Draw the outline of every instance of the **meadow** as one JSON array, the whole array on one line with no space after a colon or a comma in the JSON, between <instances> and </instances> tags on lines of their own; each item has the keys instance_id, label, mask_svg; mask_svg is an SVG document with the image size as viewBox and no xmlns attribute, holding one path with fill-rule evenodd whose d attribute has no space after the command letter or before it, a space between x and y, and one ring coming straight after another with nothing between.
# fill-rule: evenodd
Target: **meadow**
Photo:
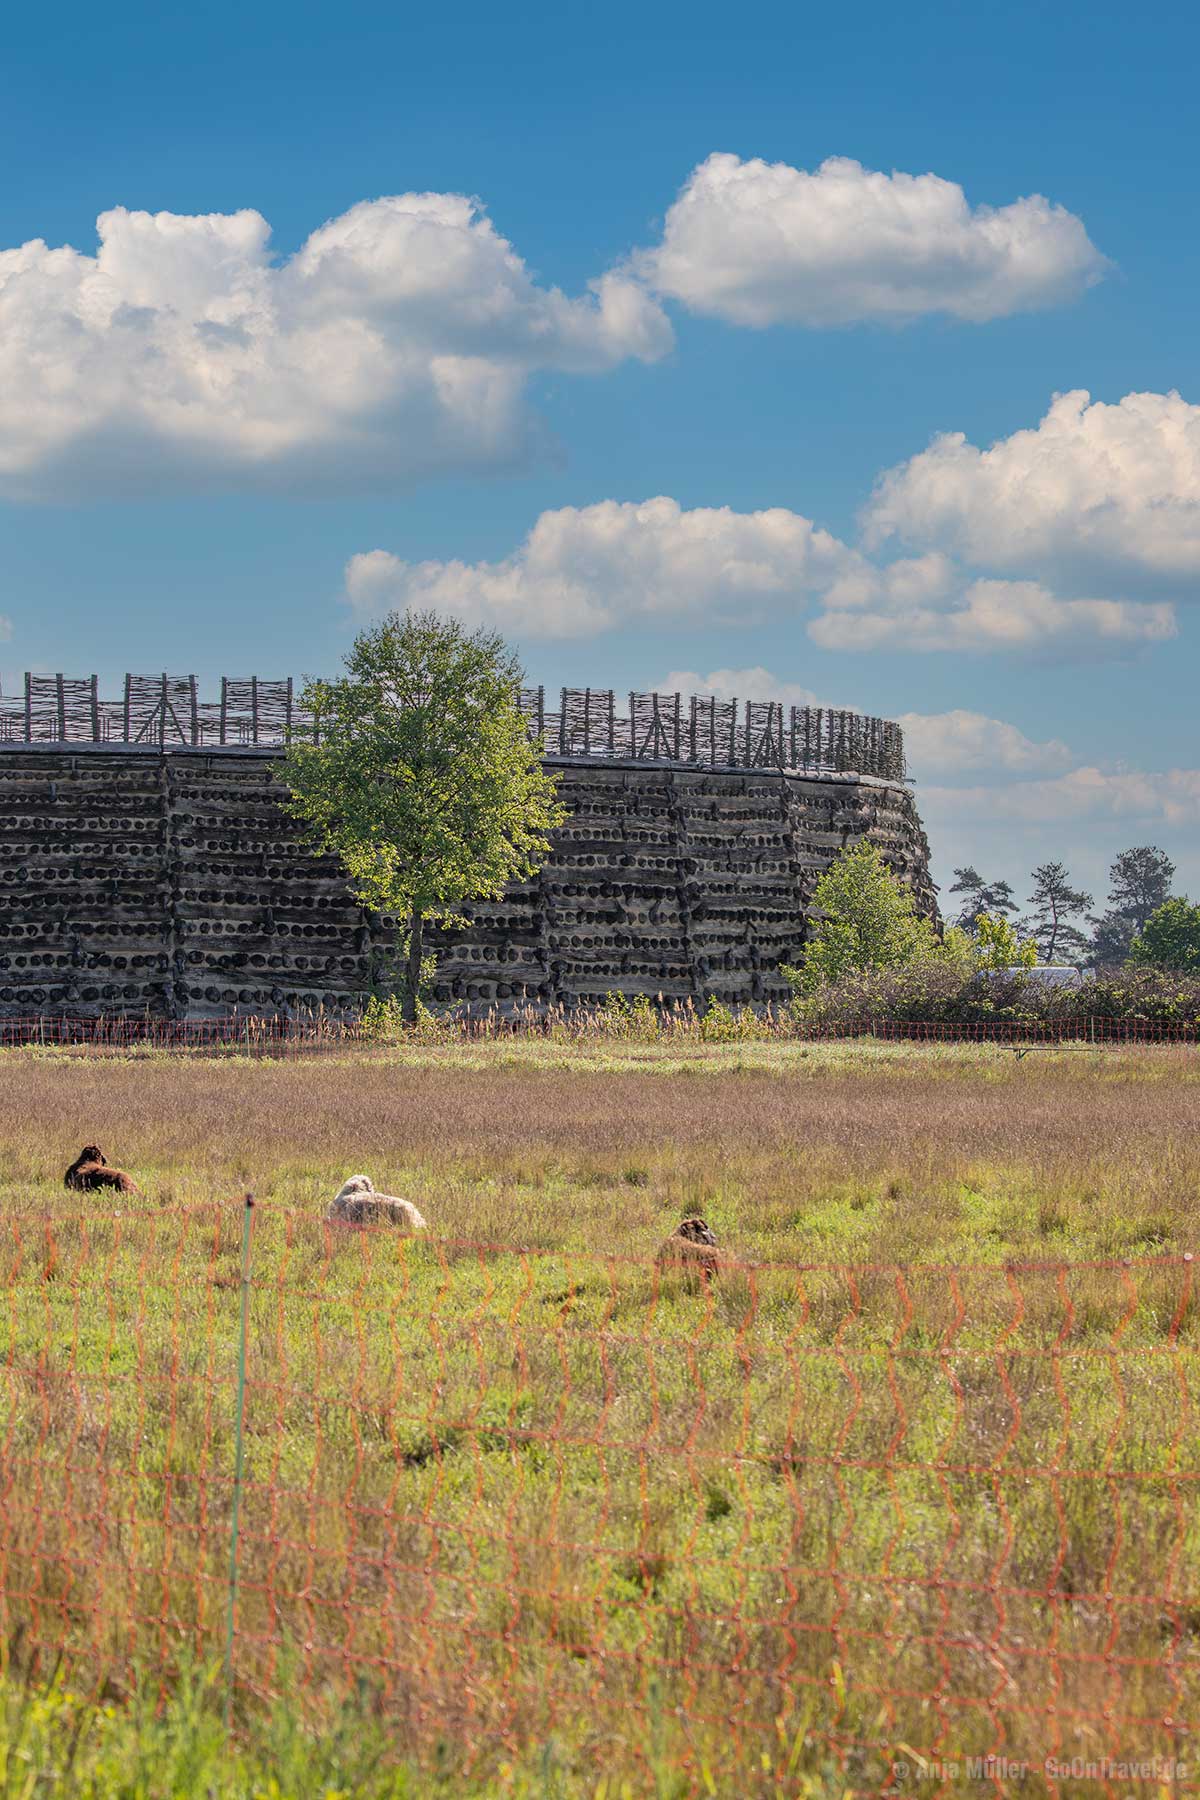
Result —
<instances>
[{"instance_id":1,"label":"meadow","mask_svg":"<svg viewBox=\"0 0 1200 1800\"><path fill-rule=\"evenodd\" d=\"M403 1045L289 1060L17 1050L0 1055L3 1324L0 1328L0 1793L272 1794L836 1795L938 1790L937 1764L989 1754L1033 1767L1020 1792L1115 1792L1108 1776L1054 1782L1044 1759L1187 1758L1200 1685L1195 1247L1200 1053L1187 1048L1041 1049L1019 1061L1004 1046L494 1042ZM428 1238L328 1226L324 1209L344 1177L361 1170L427 1215ZM654 1265L658 1244L687 1213L704 1214L729 1260L711 1285ZM61 1171L88 1140L135 1175L140 1196L66 1194ZM232 1654L227 1670L247 1192L253 1191Z\"/></svg>"}]
</instances>

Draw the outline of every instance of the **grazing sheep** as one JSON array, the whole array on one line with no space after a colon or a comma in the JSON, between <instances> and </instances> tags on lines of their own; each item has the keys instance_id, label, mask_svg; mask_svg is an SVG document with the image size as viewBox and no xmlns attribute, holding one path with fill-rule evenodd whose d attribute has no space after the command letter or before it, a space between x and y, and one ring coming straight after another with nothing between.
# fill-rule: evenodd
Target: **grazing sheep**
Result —
<instances>
[{"instance_id":1,"label":"grazing sheep","mask_svg":"<svg viewBox=\"0 0 1200 1800\"><path fill-rule=\"evenodd\" d=\"M109 1166L99 1146L92 1144L84 1147L75 1161L65 1173L64 1184L69 1190L94 1191L109 1188L125 1193L136 1194L140 1191L133 1179L123 1170Z\"/></svg>"},{"instance_id":2,"label":"grazing sheep","mask_svg":"<svg viewBox=\"0 0 1200 1800\"><path fill-rule=\"evenodd\" d=\"M377 1193L367 1175L358 1174L346 1181L332 1202L327 1216L330 1221L357 1224L391 1223L413 1232L426 1230L426 1221L415 1205L405 1199Z\"/></svg>"},{"instance_id":3,"label":"grazing sheep","mask_svg":"<svg viewBox=\"0 0 1200 1800\"><path fill-rule=\"evenodd\" d=\"M715 1235L705 1220L692 1215L684 1219L660 1247L655 1260L657 1268L693 1276L698 1275L706 1283L720 1270L721 1260Z\"/></svg>"}]
</instances>

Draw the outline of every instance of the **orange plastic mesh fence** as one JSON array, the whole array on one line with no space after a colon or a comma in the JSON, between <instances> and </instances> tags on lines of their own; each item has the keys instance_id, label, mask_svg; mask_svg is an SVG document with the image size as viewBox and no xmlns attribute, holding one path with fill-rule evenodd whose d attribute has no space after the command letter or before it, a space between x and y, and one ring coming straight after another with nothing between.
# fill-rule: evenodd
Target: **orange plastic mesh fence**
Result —
<instances>
[{"instance_id":1,"label":"orange plastic mesh fence","mask_svg":"<svg viewBox=\"0 0 1200 1800\"><path fill-rule=\"evenodd\" d=\"M955 1765L988 1757L992 1792L1027 1762L1054 1793L1083 1791L1058 1766L1089 1759L1102 1792L1157 1791L1171 1762L1174 1792L1192 1791L1200 1673L1198 1311L1191 1259L965 1266L721 1265L714 1273L603 1254L400 1236L269 1207L255 1210L233 1674L236 1715L279 1694L317 1722L350 1691L384 1713L401 1753L479 1773L553 1736L583 1770L636 1772L663 1755L702 1791L750 1792L736 1771L787 1772L815 1747L856 1792L895 1791L897 1759L924 1758L928 1793L952 1791ZM7 1217L0 1350L0 1625L18 1665L38 1669L65 1655L77 1679L117 1693L138 1674L167 1686L186 1659L216 1664L224 1651L233 1492L243 1201L194 1210L79 1205Z\"/></svg>"},{"instance_id":2,"label":"orange plastic mesh fence","mask_svg":"<svg viewBox=\"0 0 1200 1800\"><path fill-rule=\"evenodd\" d=\"M111 1015L88 1017L37 1015L0 1018L0 1048L36 1045L83 1052L195 1052L270 1057L303 1056L387 1045L389 1035L355 1017L330 1014L303 1018L233 1016L188 1020ZM745 1035L804 1042L834 1042L864 1038L907 1044L974 1044L1007 1047L1110 1047L1154 1045L1200 1046L1200 1021L1150 1017L1113 1018L1069 1012L1042 1018L944 1022L855 1019L813 1022L797 1018L785 1005L739 1009ZM620 1009L602 1005L499 1007L431 1020L421 1029L435 1041L552 1037L574 1039L635 1037L650 1023L661 1037L720 1042L740 1035L735 1025L705 1025L702 1009L687 1000L658 1007L633 1025Z\"/></svg>"}]
</instances>

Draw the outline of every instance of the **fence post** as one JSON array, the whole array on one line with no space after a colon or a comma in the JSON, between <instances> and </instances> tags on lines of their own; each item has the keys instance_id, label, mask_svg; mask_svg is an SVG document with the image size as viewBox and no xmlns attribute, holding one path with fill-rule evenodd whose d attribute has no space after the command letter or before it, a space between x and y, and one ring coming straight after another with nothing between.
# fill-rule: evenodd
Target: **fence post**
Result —
<instances>
[{"instance_id":1,"label":"fence post","mask_svg":"<svg viewBox=\"0 0 1200 1800\"><path fill-rule=\"evenodd\" d=\"M235 1465L231 1527L227 1629L225 1656L225 1722L227 1731L232 1723L233 1691L233 1659L236 1624L239 1562L238 1555L241 1495L243 1482L245 1389L254 1197L251 1192L244 1196L240 1319L236 1410Z\"/></svg>"}]
</instances>

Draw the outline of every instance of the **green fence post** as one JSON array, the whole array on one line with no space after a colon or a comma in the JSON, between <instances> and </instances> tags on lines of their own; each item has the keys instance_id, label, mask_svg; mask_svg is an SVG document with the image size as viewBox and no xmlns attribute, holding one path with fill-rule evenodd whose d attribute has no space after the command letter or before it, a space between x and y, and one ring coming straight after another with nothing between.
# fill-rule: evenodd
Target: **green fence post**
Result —
<instances>
[{"instance_id":1,"label":"green fence post","mask_svg":"<svg viewBox=\"0 0 1200 1800\"><path fill-rule=\"evenodd\" d=\"M224 1671L226 1688L225 1721L227 1731L232 1723L233 1691L233 1659L236 1624L239 1562L238 1555L240 1512L244 1459L244 1426L248 1321L251 1268L251 1251L254 1202L253 1193L244 1196L240 1322L236 1411L236 1442L229 1568L227 1628Z\"/></svg>"}]
</instances>

